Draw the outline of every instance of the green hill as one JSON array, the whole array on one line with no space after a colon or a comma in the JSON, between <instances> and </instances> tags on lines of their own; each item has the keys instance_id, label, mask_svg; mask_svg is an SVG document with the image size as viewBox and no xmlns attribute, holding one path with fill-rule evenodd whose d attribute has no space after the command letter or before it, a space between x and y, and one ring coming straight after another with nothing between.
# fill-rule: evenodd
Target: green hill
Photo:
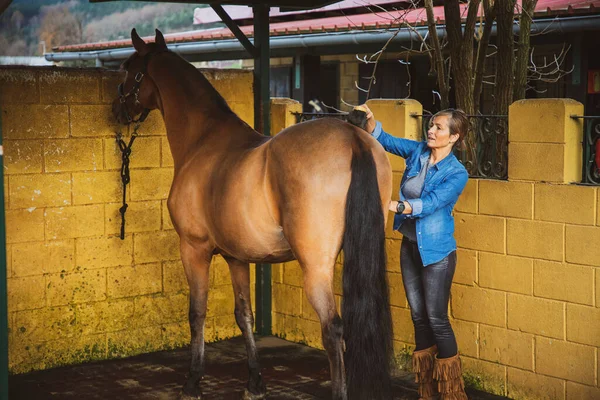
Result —
<instances>
[{"instance_id":1,"label":"green hill","mask_svg":"<svg viewBox=\"0 0 600 400\"><path fill-rule=\"evenodd\" d=\"M61 45L111 40L128 37L131 30L134 26L142 36L153 34L156 27L164 33L192 30L193 12L198 5L172 4L133 1L125 2L90 3L86 0L14 0L0 18L0 55L18 55L23 56L42 55L44 46L48 52L53 47Z\"/></svg>"}]
</instances>

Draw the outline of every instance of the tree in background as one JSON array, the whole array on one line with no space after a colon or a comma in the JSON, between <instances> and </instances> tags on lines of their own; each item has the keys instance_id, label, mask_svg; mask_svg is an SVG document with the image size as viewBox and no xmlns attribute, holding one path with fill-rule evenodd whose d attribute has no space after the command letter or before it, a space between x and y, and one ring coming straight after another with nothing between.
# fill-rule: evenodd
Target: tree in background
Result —
<instances>
[{"instance_id":1,"label":"tree in background","mask_svg":"<svg viewBox=\"0 0 600 400\"><path fill-rule=\"evenodd\" d=\"M71 13L67 5L59 5L48 7L42 18L39 30L39 36L41 41L45 42L46 48L50 49L57 46L81 43L82 39L82 25L80 19Z\"/></svg>"}]
</instances>

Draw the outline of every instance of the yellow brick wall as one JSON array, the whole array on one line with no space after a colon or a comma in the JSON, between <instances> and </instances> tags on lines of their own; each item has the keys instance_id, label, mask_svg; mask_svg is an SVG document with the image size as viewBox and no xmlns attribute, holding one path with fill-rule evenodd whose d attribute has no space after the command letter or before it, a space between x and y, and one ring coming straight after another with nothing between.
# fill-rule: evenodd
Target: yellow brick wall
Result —
<instances>
[{"instance_id":1,"label":"yellow brick wall","mask_svg":"<svg viewBox=\"0 0 600 400\"><path fill-rule=\"evenodd\" d=\"M121 199L120 154L114 136L117 127L110 116L110 105L120 79L118 74L105 71L49 68L1 68L0 73L0 103L4 141L8 276L10 371L15 373L90 360L124 356L186 345L189 341L187 285L179 257L179 241L168 216L166 201L173 173L171 157L160 112L154 111L142 126L131 157L131 183L127 190L128 205L125 241L119 240ZM234 306L228 267L219 256L213 261L206 333L207 342L239 334L233 315ZM238 114L248 123L253 124L251 72L206 71L206 75ZM127 140L130 132L123 131Z\"/></svg>"},{"instance_id":2,"label":"yellow brick wall","mask_svg":"<svg viewBox=\"0 0 600 400\"><path fill-rule=\"evenodd\" d=\"M481 389L519 399L585 400L600 399L599 373L600 327L600 195L598 187L547 183L528 175L508 181L470 179L455 209L458 264L454 278L450 308L450 314L465 368L467 381ZM273 279L273 332L285 338L321 348L320 328L315 314L302 291L302 276L297 262L274 266ZM410 352L414 345L414 334L399 268L400 235L388 225L386 231L390 290L396 350L399 356ZM413 137L418 128L408 114L419 111L419 103L379 100L368 103L389 133L402 137ZM394 173L394 193L398 188L404 162L390 155ZM335 265L335 293L339 304L341 293L340 281L342 265ZM529 155L512 154L509 162L518 165L530 165ZM542 109L576 107L572 102L559 101L546 103ZM559 181L568 175L562 163L554 169ZM531 118L531 113L514 116L510 126L519 126L519 118ZM579 135L562 127L563 138L575 137ZM548 141L559 141L548 133ZM572 122L561 120L560 127ZM535 141L544 141L541 135Z\"/></svg>"}]
</instances>

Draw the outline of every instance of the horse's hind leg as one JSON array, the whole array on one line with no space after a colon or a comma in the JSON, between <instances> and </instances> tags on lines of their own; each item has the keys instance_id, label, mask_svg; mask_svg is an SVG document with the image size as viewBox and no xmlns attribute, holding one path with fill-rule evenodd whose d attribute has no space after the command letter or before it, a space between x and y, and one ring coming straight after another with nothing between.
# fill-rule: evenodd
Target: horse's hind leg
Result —
<instances>
[{"instance_id":1,"label":"horse's hind leg","mask_svg":"<svg viewBox=\"0 0 600 400\"><path fill-rule=\"evenodd\" d=\"M212 252L208 249L204 249L200 247L191 245L181 238L181 243L180 250L183 264L190 290L189 321L191 332L191 347L192 357L189 375L182 391L181 400L194 399L201 399L202 396L200 384L204 374L204 328L207 306L207 298L209 286L209 268L212 257Z\"/></svg>"},{"instance_id":2,"label":"horse's hind leg","mask_svg":"<svg viewBox=\"0 0 600 400\"><path fill-rule=\"evenodd\" d=\"M333 289L333 274L335 259L331 259L329 263L321 264L314 264L301 261L304 272L304 287L308 300L317 313L321 324L323 345L327 353L329 360L332 385L332 398L335 400L347 400L343 351L343 328L342 321L337 311Z\"/></svg>"},{"instance_id":3,"label":"horse's hind leg","mask_svg":"<svg viewBox=\"0 0 600 400\"><path fill-rule=\"evenodd\" d=\"M237 324L241 331L245 340L246 348L248 357L249 379L247 387L244 395L244 399L261 399L265 398L266 392L266 388L262 380L257 349L253 333L254 319L251 302L250 289L249 264L232 258L226 258L226 260L229 266L235 299L235 317Z\"/></svg>"}]
</instances>

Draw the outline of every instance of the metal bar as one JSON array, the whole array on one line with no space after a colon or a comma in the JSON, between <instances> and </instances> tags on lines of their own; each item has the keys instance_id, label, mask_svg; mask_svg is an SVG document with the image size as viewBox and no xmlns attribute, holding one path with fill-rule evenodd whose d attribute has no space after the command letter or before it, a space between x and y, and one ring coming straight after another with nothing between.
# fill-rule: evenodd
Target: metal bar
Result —
<instances>
[{"instance_id":1,"label":"metal bar","mask_svg":"<svg viewBox=\"0 0 600 400\"><path fill-rule=\"evenodd\" d=\"M256 58L258 53L256 48L249 40L247 36L243 33L235 22L231 18L223 8L220 4L211 4L212 8L231 31L252 57Z\"/></svg>"},{"instance_id":2,"label":"metal bar","mask_svg":"<svg viewBox=\"0 0 600 400\"><path fill-rule=\"evenodd\" d=\"M589 120L596 119L600 119L600 116L583 116L571 115L570 117L574 119L591 119Z\"/></svg>"},{"instance_id":3,"label":"metal bar","mask_svg":"<svg viewBox=\"0 0 600 400\"><path fill-rule=\"evenodd\" d=\"M7 255L6 246L5 217L4 194L4 164L2 141L2 122L0 117L0 400L8 400L8 312L7 289Z\"/></svg>"},{"instance_id":4,"label":"metal bar","mask_svg":"<svg viewBox=\"0 0 600 400\"><path fill-rule=\"evenodd\" d=\"M478 114L474 115L467 115L467 117L476 117L495 118L506 118L509 116L505 115L491 115L481 114ZM430 117L434 115L435 114L425 114L427 115L421 114L410 114L411 117Z\"/></svg>"},{"instance_id":5,"label":"metal bar","mask_svg":"<svg viewBox=\"0 0 600 400\"><path fill-rule=\"evenodd\" d=\"M270 64L269 27L269 7L262 5L253 6L254 20L254 46L258 49L254 62L254 123L257 130L265 135L270 135ZM262 335L270 335L272 331L272 317L271 264L256 263L256 328L258 333Z\"/></svg>"}]
</instances>

